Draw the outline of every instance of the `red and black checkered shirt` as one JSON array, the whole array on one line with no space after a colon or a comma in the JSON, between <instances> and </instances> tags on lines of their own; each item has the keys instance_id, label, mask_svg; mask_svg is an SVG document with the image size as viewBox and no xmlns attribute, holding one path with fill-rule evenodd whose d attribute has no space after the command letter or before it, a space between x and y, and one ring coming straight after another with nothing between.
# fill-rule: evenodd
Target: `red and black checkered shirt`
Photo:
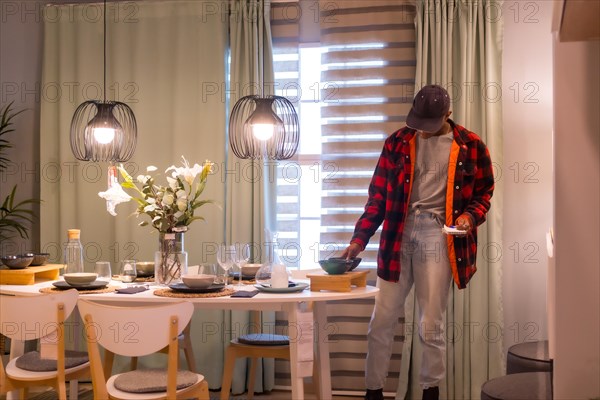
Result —
<instances>
[{"instance_id":1,"label":"red and black checkered shirt","mask_svg":"<svg viewBox=\"0 0 600 400\"><path fill-rule=\"evenodd\" d=\"M384 280L395 282L399 280L401 268L400 261L400 254L402 235L408 208L413 179L416 150L415 130L405 127L390 135L385 143L369 187L369 197L363 214L357 222L351 242L359 244L364 249L371 237L383 222L377 264L377 275ZM448 254L454 281L459 288L464 289L476 270L477 234L477 226L485 221L494 187L493 165L487 147L476 134L448 120L453 129L454 137L449 157L446 203L446 226L455 225L456 218L465 212L471 216L473 229L465 236L447 236Z\"/></svg>"}]
</instances>

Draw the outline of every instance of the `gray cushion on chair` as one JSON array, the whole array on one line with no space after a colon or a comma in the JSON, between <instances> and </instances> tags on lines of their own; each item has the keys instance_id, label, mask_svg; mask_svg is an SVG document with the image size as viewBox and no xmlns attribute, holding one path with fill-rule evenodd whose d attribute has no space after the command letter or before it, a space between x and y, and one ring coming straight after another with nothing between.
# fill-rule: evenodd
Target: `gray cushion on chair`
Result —
<instances>
[{"instance_id":1,"label":"gray cushion on chair","mask_svg":"<svg viewBox=\"0 0 600 400\"><path fill-rule=\"evenodd\" d=\"M507 374L511 374L523 372L550 372L553 370L552 361L549 356L549 348L548 341L537 341L533 342L527 342L513 345L508 349L507 358Z\"/></svg>"},{"instance_id":2,"label":"gray cushion on chair","mask_svg":"<svg viewBox=\"0 0 600 400\"><path fill-rule=\"evenodd\" d=\"M133 393L141 393L162 392L167 390L167 371L163 369L142 369L128 372L119 375L114 381L114 386L121 391ZM190 371L178 371L177 376L177 390L183 389L196 383L198 379L198 375Z\"/></svg>"},{"instance_id":3,"label":"gray cushion on chair","mask_svg":"<svg viewBox=\"0 0 600 400\"><path fill-rule=\"evenodd\" d=\"M258 333L256 334L249 334L238 337L238 342L240 343L252 345L289 345L289 337L284 335L269 334L263 333Z\"/></svg>"},{"instance_id":4,"label":"gray cushion on chair","mask_svg":"<svg viewBox=\"0 0 600 400\"><path fill-rule=\"evenodd\" d=\"M17 358L15 365L19 368L30 371L40 372L55 371L57 370L57 360L49 359L41 359L39 351L31 351ZM67 350L65 353L65 368L67 369L72 368L85 363L89 360L86 352L80 352Z\"/></svg>"},{"instance_id":5,"label":"gray cushion on chair","mask_svg":"<svg viewBox=\"0 0 600 400\"><path fill-rule=\"evenodd\" d=\"M481 400L510 400L514 399L525 400L548 400L552 399L552 386L551 373L547 372L529 372L525 373L519 373L507 375L492 379L484 383L481 390Z\"/></svg>"}]
</instances>

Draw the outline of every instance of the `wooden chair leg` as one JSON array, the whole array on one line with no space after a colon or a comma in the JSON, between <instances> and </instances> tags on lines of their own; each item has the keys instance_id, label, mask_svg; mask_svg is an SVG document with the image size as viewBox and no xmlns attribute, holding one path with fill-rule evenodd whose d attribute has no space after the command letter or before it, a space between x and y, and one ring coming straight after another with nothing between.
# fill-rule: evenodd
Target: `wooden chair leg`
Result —
<instances>
[{"instance_id":1,"label":"wooden chair leg","mask_svg":"<svg viewBox=\"0 0 600 400\"><path fill-rule=\"evenodd\" d=\"M236 357L235 351L230 346L226 352L226 358L225 362L222 382L221 389L221 400L227 400L229 397L229 393L231 389L231 386Z\"/></svg>"},{"instance_id":2,"label":"wooden chair leg","mask_svg":"<svg viewBox=\"0 0 600 400\"><path fill-rule=\"evenodd\" d=\"M202 390L198 398L201 400L210 400L209 388L208 384L205 379L202 385Z\"/></svg>"},{"instance_id":3,"label":"wooden chair leg","mask_svg":"<svg viewBox=\"0 0 600 400\"><path fill-rule=\"evenodd\" d=\"M256 374L257 358L253 357L250 360L249 382L248 383L248 392L247 396L248 400L252 400L254 393L254 387Z\"/></svg>"},{"instance_id":4,"label":"wooden chair leg","mask_svg":"<svg viewBox=\"0 0 600 400\"><path fill-rule=\"evenodd\" d=\"M189 370L193 372L197 372L195 361L193 354L193 350L191 336L190 332L191 328L191 321L182 332L184 336L183 345L184 353Z\"/></svg>"},{"instance_id":5,"label":"wooden chair leg","mask_svg":"<svg viewBox=\"0 0 600 400\"><path fill-rule=\"evenodd\" d=\"M109 351L105 351L104 354L103 372L106 380L112 375L112 370L114 359L114 353L113 353ZM137 365L137 358L136 360L136 367Z\"/></svg>"},{"instance_id":6,"label":"wooden chair leg","mask_svg":"<svg viewBox=\"0 0 600 400\"><path fill-rule=\"evenodd\" d=\"M66 385L64 381L60 382L58 382L58 384L56 388L58 400L65 400L67 399L66 390Z\"/></svg>"}]
</instances>

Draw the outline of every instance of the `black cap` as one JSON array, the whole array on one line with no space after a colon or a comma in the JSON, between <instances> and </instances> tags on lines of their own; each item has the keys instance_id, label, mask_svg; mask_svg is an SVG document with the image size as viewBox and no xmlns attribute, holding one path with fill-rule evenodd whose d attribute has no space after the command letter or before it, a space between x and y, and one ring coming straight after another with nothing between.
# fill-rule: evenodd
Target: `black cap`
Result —
<instances>
[{"instance_id":1,"label":"black cap","mask_svg":"<svg viewBox=\"0 0 600 400\"><path fill-rule=\"evenodd\" d=\"M448 93L443 87L436 85L428 85L421 89L414 98L412 107L406 119L406 125L413 129L428 132L437 132L442 126L450 107L450 99Z\"/></svg>"}]
</instances>

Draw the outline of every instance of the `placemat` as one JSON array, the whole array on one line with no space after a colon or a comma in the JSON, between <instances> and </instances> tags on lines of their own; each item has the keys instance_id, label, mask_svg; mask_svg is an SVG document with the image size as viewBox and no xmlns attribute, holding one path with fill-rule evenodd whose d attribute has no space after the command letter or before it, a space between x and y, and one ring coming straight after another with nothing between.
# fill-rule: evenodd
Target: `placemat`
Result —
<instances>
[{"instance_id":1,"label":"placemat","mask_svg":"<svg viewBox=\"0 0 600 400\"><path fill-rule=\"evenodd\" d=\"M113 292L119 287L115 286L107 286L107 287L99 289L89 290L78 290L79 295L80 294L93 294L108 293ZM40 294L41 293L52 293L60 292L64 291L55 287L47 287L39 289Z\"/></svg>"},{"instance_id":2,"label":"placemat","mask_svg":"<svg viewBox=\"0 0 600 400\"><path fill-rule=\"evenodd\" d=\"M154 295L162 297L185 298L201 298L218 297L229 296L235 292L235 289L229 288L225 288L219 292L203 293L192 293L178 292L173 290L169 288L163 289L158 289L153 292Z\"/></svg>"}]
</instances>

